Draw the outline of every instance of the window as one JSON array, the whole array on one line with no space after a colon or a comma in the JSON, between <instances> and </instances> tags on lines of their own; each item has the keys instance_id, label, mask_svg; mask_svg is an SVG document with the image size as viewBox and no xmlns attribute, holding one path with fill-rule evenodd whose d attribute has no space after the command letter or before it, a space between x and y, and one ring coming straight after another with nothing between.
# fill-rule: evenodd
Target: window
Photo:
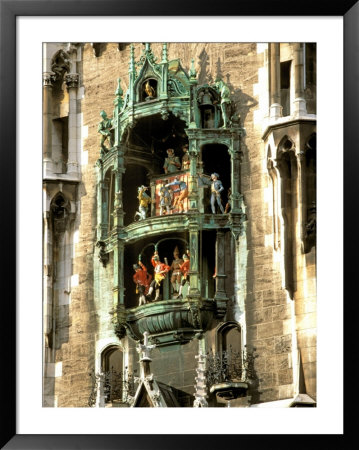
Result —
<instances>
[{"instance_id":1,"label":"window","mask_svg":"<svg viewBox=\"0 0 359 450\"><path fill-rule=\"evenodd\" d=\"M291 61L285 61L280 64L280 69L281 75L280 73L281 87L281 95L282 115L285 116L290 116L290 81L291 65Z\"/></svg>"}]
</instances>

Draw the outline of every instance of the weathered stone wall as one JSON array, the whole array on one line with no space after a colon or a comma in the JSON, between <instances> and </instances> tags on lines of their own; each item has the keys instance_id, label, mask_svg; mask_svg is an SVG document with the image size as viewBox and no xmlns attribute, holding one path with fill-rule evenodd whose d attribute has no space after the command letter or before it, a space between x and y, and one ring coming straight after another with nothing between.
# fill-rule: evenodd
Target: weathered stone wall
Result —
<instances>
[{"instance_id":1,"label":"weathered stone wall","mask_svg":"<svg viewBox=\"0 0 359 450\"><path fill-rule=\"evenodd\" d=\"M243 157L241 186L247 218L245 234L241 239L239 299L227 316L241 321L247 345L256 347L255 367L257 378L251 393L253 403L287 398L293 395L293 344L297 335L306 376L306 383L311 395L315 396L315 251L303 257L296 276L297 290L294 300L290 300L283 286L283 272L282 255L273 248L273 218L271 189L262 137L262 120L268 109L268 94L265 46L254 44L213 43L209 44L197 43L188 44L170 43L168 47L169 59L179 58L187 71L193 57L197 68L199 83L212 82L220 75L230 88L246 134L242 144ZM78 99L82 115L82 180L79 189L78 242L74 245L73 274L78 274L78 285L72 287L68 341L63 344L56 358L62 361L62 377L57 378L56 391L59 406L86 406L91 384L88 374L96 364L97 341L116 339L110 322L111 316L113 267L111 261L104 269L97 260L96 237L96 182L95 163L99 156L99 137L97 129L102 108L112 117L114 94L119 76L124 93L127 89L128 77L129 45L119 49L115 42L101 46L100 55L96 57L90 44L84 44L80 83L83 87L83 97ZM193 393L195 371L194 356L198 350L196 340L175 352L155 352L153 369L159 380ZM153 44L152 48L157 57L161 59L161 44ZM136 61L143 45L136 43Z\"/></svg>"}]
</instances>

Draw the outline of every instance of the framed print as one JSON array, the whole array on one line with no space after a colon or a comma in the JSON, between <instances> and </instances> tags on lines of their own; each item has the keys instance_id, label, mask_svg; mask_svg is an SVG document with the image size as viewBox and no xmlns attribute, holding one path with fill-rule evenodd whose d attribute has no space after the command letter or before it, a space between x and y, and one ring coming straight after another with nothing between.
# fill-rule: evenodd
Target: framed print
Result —
<instances>
[{"instance_id":1,"label":"framed print","mask_svg":"<svg viewBox=\"0 0 359 450\"><path fill-rule=\"evenodd\" d=\"M299 440L329 436L336 441L343 437L343 327L342 230L343 194L349 202L356 156L347 153L354 145L358 110L355 81L358 73L355 40L359 12L355 1L337 5L330 11L298 4L291 13L286 2L267 12L267 5L229 7L198 6L173 14L163 2L88 2L85 15L82 4L58 2L1 2L1 94L3 191L6 199L6 258L15 253L4 269L6 323L3 349L6 359L3 448L162 448L190 446L204 448L272 440L278 447L291 434ZM327 376L333 365L335 355L336 396L332 396L333 380ZM346 287L353 278L349 269L344 280ZM10 252L10 242L16 242L16 252Z\"/></svg>"}]
</instances>

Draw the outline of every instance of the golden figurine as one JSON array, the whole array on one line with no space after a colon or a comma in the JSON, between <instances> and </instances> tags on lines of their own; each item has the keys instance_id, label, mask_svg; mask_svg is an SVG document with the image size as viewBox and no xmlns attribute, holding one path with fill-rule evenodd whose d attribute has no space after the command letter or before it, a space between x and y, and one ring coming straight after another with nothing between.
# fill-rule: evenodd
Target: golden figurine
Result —
<instances>
[{"instance_id":1,"label":"golden figurine","mask_svg":"<svg viewBox=\"0 0 359 450\"><path fill-rule=\"evenodd\" d=\"M152 98L155 97L155 91L154 89L150 84L148 79L145 85L145 92L147 95L147 96Z\"/></svg>"}]
</instances>

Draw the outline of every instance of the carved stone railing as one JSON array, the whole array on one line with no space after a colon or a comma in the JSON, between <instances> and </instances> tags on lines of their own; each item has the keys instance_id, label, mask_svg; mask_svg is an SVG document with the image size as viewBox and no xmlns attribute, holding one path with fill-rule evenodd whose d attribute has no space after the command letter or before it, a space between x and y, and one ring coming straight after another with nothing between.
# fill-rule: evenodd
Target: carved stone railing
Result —
<instances>
[{"instance_id":1,"label":"carved stone railing","mask_svg":"<svg viewBox=\"0 0 359 450\"><path fill-rule=\"evenodd\" d=\"M89 375L92 380L92 386L90 395L88 401L88 406L93 407L103 407L107 404L112 404L112 406L130 406L131 402L136 390L136 381L135 374L131 374L127 373L126 375L122 372L118 372L112 369L108 371L97 373L93 370Z\"/></svg>"},{"instance_id":2,"label":"carved stone railing","mask_svg":"<svg viewBox=\"0 0 359 450\"><path fill-rule=\"evenodd\" d=\"M233 350L231 346L229 349L216 353L208 352L206 356L206 374L207 386L210 393L214 393L219 398L229 401L239 397L243 397L247 395L250 382L254 379L255 375L254 370L254 354L246 349L240 352Z\"/></svg>"},{"instance_id":3,"label":"carved stone railing","mask_svg":"<svg viewBox=\"0 0 359 450\"><path fill-rule=\"evenodd\" d=\"M136 340L141 340L145 331L149 333L151 341L158 347L177 344L183 344L189 341L199 332L206 331L210 326L216 310L216 303L212 300L193 301L185 299L186 300L173 300L159 301L152 304L147 304L133 309L127 310L126 327L130 336Z\"/></svg>"}]
</instances>

